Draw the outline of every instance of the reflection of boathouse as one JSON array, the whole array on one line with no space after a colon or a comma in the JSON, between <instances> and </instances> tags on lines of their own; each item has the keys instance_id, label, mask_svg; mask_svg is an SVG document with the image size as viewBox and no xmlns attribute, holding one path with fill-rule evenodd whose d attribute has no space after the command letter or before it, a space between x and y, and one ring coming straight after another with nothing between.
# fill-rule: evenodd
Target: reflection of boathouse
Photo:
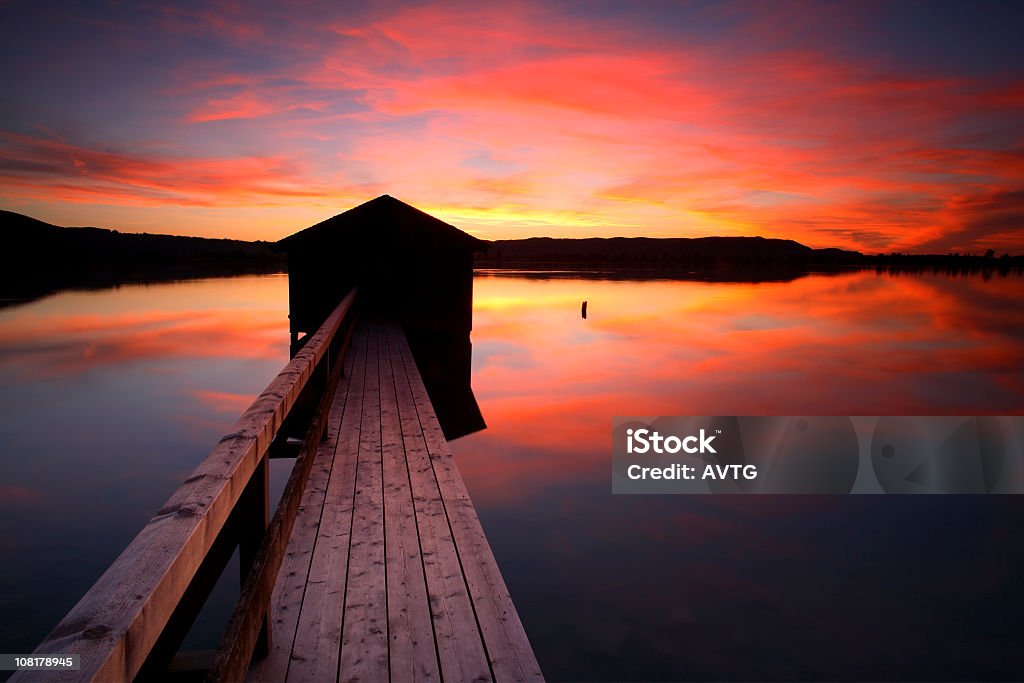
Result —
<instances>
[{"instance_id":1,"label":"reflection of boathouse","mask_svg":"<svg viewBox=\"0 0 1024 683\"><path fill-rule=\"evenodd\" d=\"M450 439L477 431L485 426L470 387L473 266L473 253L485 250L489 244L386 194L281 240L288 253L290 323L293 355L307 335L312 334L351 288L359 286L362 317L397 320L403 326L446 437Z\"/></svg>"}]
</instances>

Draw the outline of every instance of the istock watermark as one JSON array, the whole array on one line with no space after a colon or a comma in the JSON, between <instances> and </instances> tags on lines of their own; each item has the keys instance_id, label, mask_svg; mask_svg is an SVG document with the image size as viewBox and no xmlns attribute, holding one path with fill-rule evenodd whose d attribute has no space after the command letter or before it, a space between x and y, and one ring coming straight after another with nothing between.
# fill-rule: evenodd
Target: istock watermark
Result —
<instances>
[{"instance_id":1,"label":"istock watermark","mask_svg":"<svg viewBox=\"0 0 1024 683\"><path fill-rule=\"evenodd\" d=\"M689 454L700 453L717 453L711 444L715 436L705 436L705 430L701 429L699 435L693 435L682 437L671 435L664 437L656 431L641 429L634 430L630 428L626 430L627 440L627 452L642 454L651 450L655 453L662 454L666 453L673 454L682 451ZM697 442L700 446L693 446Z\"/></svg>"},{"instance_id":2,"label":"istock watermark","mask_svg":"<svg viewBox=\"0 0 1024 683\"><path fill-rule=\"evenodd\" d=\"M1024 418L1017 416L924 417L813 416L806 417L750 416L614 417L612 428L612 492L618 494L770 493L846 494L851 493L901 493L987 494L1024 492Z\"/></svg>"}]
</instances>

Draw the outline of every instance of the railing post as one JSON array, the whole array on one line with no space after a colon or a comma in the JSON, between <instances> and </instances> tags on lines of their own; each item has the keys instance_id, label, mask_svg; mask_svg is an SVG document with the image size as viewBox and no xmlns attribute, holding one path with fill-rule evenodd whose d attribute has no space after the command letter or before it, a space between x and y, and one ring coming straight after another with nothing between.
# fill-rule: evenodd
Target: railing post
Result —
<instances>
[{"instance_id":1,"label":"railing post","mask_svg":"<svg viewBox=\"0 0 1024 683\"><path fill-rule=\"evenodd\" d=\"M318 372L319 376L317 386L321 394L329 389L331 384L331 349L329 346ZM326 442L328 423L327 416L328 410L324 410L321 412L314 408L314 411L320 413L314 418L318 420L320 433L319 434L319 442ZM328 409L330 404L325 404L321 407Z\"/></svg>"},{"instance_id":2,"label":"railing post","mask_svg":"<svg viewBox=\"0 0 1024 683\"><path fill-rule=\"evenodd\" d=\"M240 582L244 585L257 556L269 523L270 514L269 491L269 457L263 456L239 502L238 514L240 531L239 546L240 570ZM269 607L264 613L261 627L254 652L254 657L263 658L268 654L271 646L271 638L269 612Z\"/></svg>"}]
</instances>

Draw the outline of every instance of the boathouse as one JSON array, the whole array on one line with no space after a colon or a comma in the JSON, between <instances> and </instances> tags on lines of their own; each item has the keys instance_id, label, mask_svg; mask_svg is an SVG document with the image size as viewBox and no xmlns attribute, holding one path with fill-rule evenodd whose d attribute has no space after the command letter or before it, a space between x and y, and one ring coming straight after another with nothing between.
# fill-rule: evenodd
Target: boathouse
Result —
<instances>
[{"instance_id":1,"label":"boathouse","mask_svg":"<svg viewBox=\"0 0 1024 683\"><path fill-rule=\"evenodd\" d=\"M366 318L399 322L406 334L446 437L450 440L486 428L471 388L471 348L473 269L473 254L487 249L490 243L472 236L451 225L390 196L383 195L285 238L279 244L288 252L290 325L293 356L353 287L359 286L360 315Z\"/></svg>"},{"instance_id":2,"label":"boathouse","mask_svg":"<svg viewBox=\"0 0 1024 683\"><path fill-rule=\"evenodd\" d=\"M281 240L280 244L288 253L290 317L293 339L314 332L346 293L355 286L359 286L362 315L397 320L413 337L428 333L467 336L471 330L473 253L488 249L488 243L388 195L383 195Z\"/></svg>"}]
</instances>

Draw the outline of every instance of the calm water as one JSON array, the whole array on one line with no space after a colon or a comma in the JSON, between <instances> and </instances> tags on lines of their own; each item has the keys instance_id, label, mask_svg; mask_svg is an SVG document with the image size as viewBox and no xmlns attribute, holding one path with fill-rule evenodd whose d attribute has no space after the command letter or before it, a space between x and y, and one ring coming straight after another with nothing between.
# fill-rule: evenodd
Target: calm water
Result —
<instances>
[{"instance_id":1,"label":"calm water","mask_svg":"<svg viewBox=\"0 0 1024 683\"><path fill-rule=\"evenodd\" d=\"M287 276L276 275L128 287L94 292L68 292L0 311L0 585L0 651L29 652L103 572L288 360ZM237 566L230 567L188 644L198 647L210 646L238 591ZM285 462L272 462L275 488L283 488Z\"/></svg>"},{"instance_id":2,"label":"calm water","mask_svg":"<svg viewBox=\"0 0 1024 683\"><path fill-rule=\"evenodd\" d=\"M609 432L615 414L1024 414L1024 281L1015 277L888 276L867 272L802 278L788 283L736 284L480 274L476 280L473 384L488 429L454 442L453 449L543 668L550 680L1020 678L1024 663L1018 644L1024 634L1024 504L1016 497L631 497L610 495ZM282 275L67 293L0 312L0 652L29 651L103 571L287 359L287 279ZM189 644L209 648L238 581L228 576ZM588 320L579 318L583 299L589 300Z\"/></svg>"}]
</instances>

